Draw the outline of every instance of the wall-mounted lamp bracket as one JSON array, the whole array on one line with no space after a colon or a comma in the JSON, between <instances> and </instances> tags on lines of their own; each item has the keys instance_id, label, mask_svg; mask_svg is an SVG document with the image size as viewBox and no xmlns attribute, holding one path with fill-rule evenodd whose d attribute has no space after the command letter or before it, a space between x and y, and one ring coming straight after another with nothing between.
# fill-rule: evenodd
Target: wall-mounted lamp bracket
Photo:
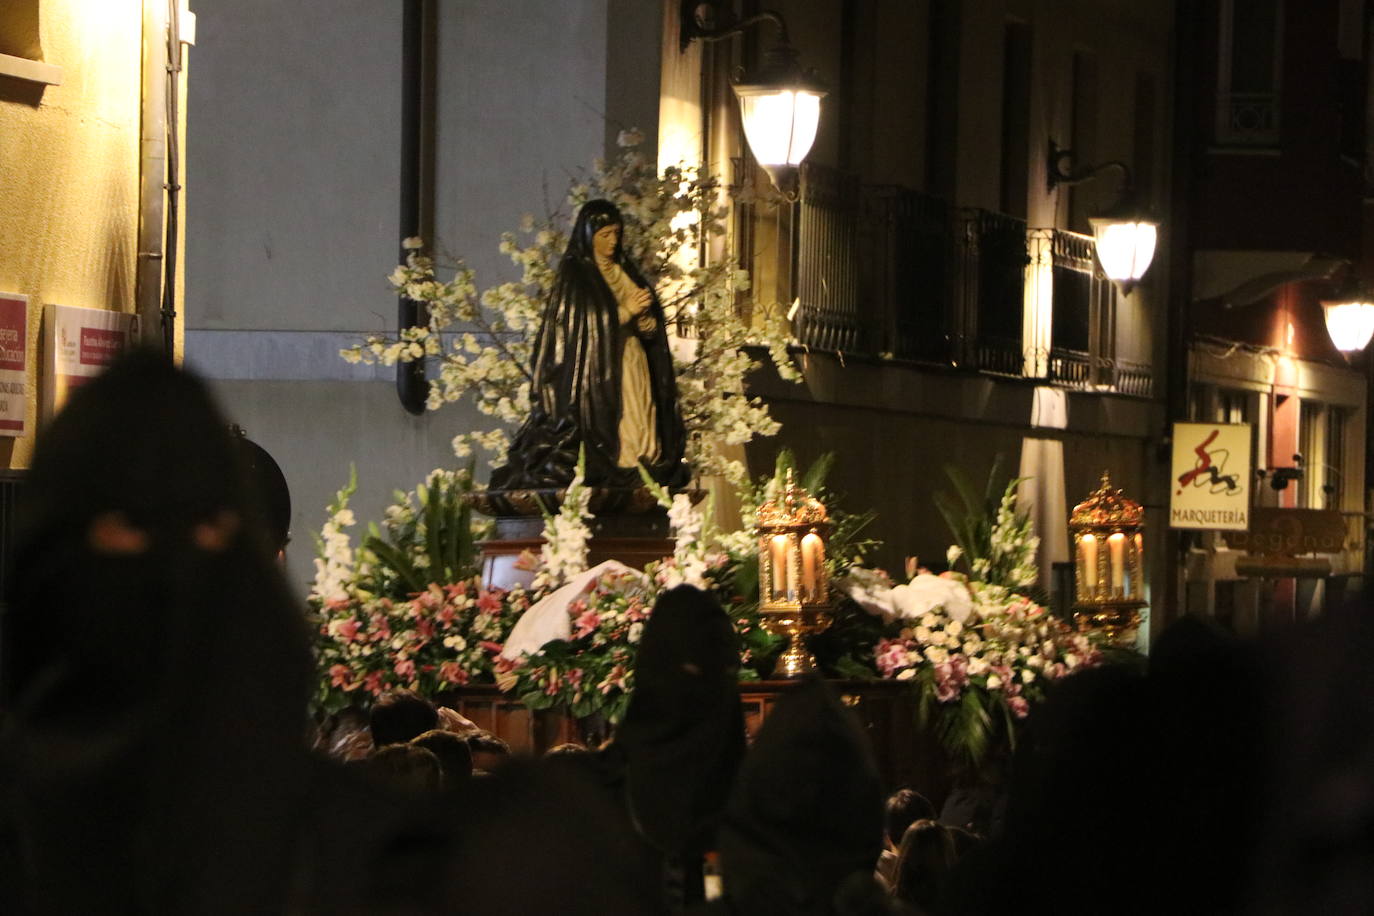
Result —
<instances>
[{"instance_id":1,"label":"wall-mounted lamp bracket","mask_svg":"<svg viewBox=\"0 0 1374 916\"><path fill-rule=\"evenodd\" d=\"M1072 186L1090 180L1111 169L1119 170L1123 175L1122 188L1125 197L1133 186L1133 177L1130 167L1120 160L1112 160L1096 165L1074 166L1074 150L1060 148L1054 140L1050 140L1047 161L1047 184L1050 191L1062 184Z\"/></svg>"},{"instance_id":2,"label":"wall-mounted lamp bracket","mask_svg":"<svg viewBox=\"0 0 1374 916\"><path fill-rule=\"evenodd\" d=\"M773 22L778 30L779 44L786 46L790 45L786 24L781 15L773 10L763 10L756 14L731 22L717 22L717 3L697 0L680 0L680 50L685 51L691 42L698 39L707 42L714 42L738 35L757 24L767 21Z\"/></svg>"}]
</instances>

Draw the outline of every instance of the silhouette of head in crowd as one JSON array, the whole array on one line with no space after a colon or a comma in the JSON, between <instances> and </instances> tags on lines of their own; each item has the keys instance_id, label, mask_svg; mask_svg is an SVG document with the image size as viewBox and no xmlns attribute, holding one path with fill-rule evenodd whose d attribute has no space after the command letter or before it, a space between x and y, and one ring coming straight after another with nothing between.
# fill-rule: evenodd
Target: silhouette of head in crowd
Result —
<instances>
[{"instance_id":1,"label":"silhouette of head in crowd","mask_svg":"<svg viewBox=\"0 0 1374 916\"><path fill-rule=\"evenodd\" d=\"M366 769L376 780L397 795L409 798L421 798L438 794L444 787L444 771L439 757L429 749L413 744L391 744L377 749L365 762Z\"/></svg>"},{"instance_id":2,"label":"silhouette of head in crowd","mask_svg":"<svg viewBox=\"0 0 1374 916\"><path fill-rule=\"evenodd\" d=\"M910 825L917 820L935 820L936 813L931 803L926 797L910 787L904 787L891 794L885 803L885 836L894 849L900 846L903 836Z\"/></svg>"},{"instance_id":3,"label":"silhouette of head in crowd","mask_svg":"<svg viewBox=\"0 0 1374 916\"><path fill-rule=\"evenodd\" d=\"M493 772L508 760L511 754L510 745L504 740L488 731L482 730L466 737L472 755L474 769L487 773Z\"/></svg>"},{"instance_id":4,"label":"silhouette of head in crowd","mask_svg":"<svg viewBox=\"0 0 1374 916\"><path fill-rule=\"evenodd\" d=\"M909 825L901 838L892 894L903 902L919 907L922 912L936 912L942 900L947 876L957 860L957 851L950 830L932 819L920 819Z\"/></svg>"},{"instance_id":5,"label":"silhouette of head in crowd","mask_svg":"<svg viewBox=\"0 0 1374 916\"><path fill-rule=\"evenodd\" d=\"M467 741L458 735L439 729L431 729L411 740L410 745L428 750L436 756L443 770L445 788L452 790L464 784L471 778L473 770L473 757Z\"/></svg>"},{"instance_id":6,"label":"silhouette of head in crowd","mask_svg":"<svg viewBox=\"0 0 1374 916\"><path fill-rule=\"evenodd\" d=\"M374 746L379 749L387 745L407 742L439 725L436 707L429 701L409 690L395 690L382 695L372 706L370 716L370 728Z\"/></svg>"},{"instance_id":7,"label":"silhouette of head in crowd","mask_svg":"<svg viewBox=\"0 0 1374 916\"><path fill-rule=\"evenodd\" d=\"M285 477L279 465L264 448L249 438L241 427L234 425L231 429L231 435L247 473L249 484L253 488L262 507L264 529L270 548L278 555L284 552L290 539L291 505L290 491Z\"/></svg>"}]
</instances>

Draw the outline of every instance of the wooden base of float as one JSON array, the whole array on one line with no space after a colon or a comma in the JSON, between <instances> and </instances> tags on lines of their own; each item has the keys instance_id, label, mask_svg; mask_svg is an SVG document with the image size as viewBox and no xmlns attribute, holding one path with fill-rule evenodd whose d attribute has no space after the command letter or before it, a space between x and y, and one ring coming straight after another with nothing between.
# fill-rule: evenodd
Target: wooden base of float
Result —
<instances>
[{"instance_id":1,"label":"wooden base of float","mask_svg":"<svg viewBox=\"0 0 1374 916\"><path fill-rule=\"evenodd\" d=\"M880 775L889 789L911 784L938 805L950 788L947 763L932 739L920 737L916 724L914 699L907 685L889 681L834 681L829 682L847 707L852 709L871 741ZM595 747L609 735L606 723L598 717L579 720L561 710L531 710L512 694L503 693L494 685L481 685L444 692L434 698L437 703L448 706L507 742L515 754L539 756L558 744L573 742ZM740 683L740 694L748 734L751 740L786 691L797 688L799 681L757 681Z\"/></svg>"}]
</instances>

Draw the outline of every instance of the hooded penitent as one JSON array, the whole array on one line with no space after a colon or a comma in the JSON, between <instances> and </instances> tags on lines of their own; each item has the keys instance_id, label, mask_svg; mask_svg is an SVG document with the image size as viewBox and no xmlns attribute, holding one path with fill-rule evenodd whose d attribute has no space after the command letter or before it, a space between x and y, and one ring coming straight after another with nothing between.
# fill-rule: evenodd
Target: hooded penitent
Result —
<instances>
[{"instance_id":1,"label":"hooded penitent","mask_svg":"<svg viewBox=\"0 0 1374 916\"><path fill-rule=\"evenodd\" d=\"M624 335L638 334L647 358L661 457L647 470L660 483L677 486L686 484L687 470L682 461L686 437L680 412L663 308L621 243L612 257L633 283L651 293L650 313L655 328L647 332L621 326L616 298L595 263L593 241L596 231L610 225L624 225L619 209L606 200L593 200L584 205L577 216L535 339L532 358L531 417L518 433L508 453L508 464L492 474L492 488L564 487L573 477L580 449L585 449L587 482L616 485L639 485L638 469L618 467Z\"/></svg>"},{"instance_id":2,"label":"hooded penitent","mask_svg":"<svg viewBox=\"0 0 1374 916\"><path fill-rule=\"evenodd\" d=\"M15 567L3 620L3 686L10 717L0 745L0 840L0 898L4 912L266 912L280 910L287 890L292 823L304 761L302 741L310 669L303 622L265 543L228 431L200 382L149 354L133 354L81 389L40 436L23 497Z\"/></svg>"},{"instance_id":3,"label":"hooded penitent","mask_svg":"<svg viewBox=\"0 0 1374 916\"><path fill-rule=\"evenodd\" d=\"M730 619L710 595L690 586L680 586L661 596L644 630L635 669L635 689L624 719L616 733L615 746L624 759L625 791L629 812L638 832L664 854L703 850L725 805L745 749L743 719L738 692L738 639Z\"/></svg>"},{"instance_id":4,"label":"hooded penitent","mask_svg":"<svg viewBox=\"0 0 1374 916\"><path fill-rule=\"evenodd\" d=\"M871 877L880 849L883 826L883 792L869 745L853 716L823 682L815 679L801 685L781 699L760 730L742 768L719 834L723 876L732 911L757 916L867 912L882 904Z\"/></svg>"}]
</instances>

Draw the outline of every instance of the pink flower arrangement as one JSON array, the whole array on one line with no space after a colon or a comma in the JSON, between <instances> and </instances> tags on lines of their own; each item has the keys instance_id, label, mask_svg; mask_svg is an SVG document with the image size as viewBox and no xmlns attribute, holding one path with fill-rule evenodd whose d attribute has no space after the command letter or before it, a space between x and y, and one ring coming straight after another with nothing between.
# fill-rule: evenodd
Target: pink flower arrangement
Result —
<instances>
[{"instance_id":1,"label":"pink flower arrangement","mask_svg":"<svg viewBox=\"0 0 1374 916\"><path fill-rule=\"evenodd\" d=\"M1080 668L1100 664L1101 653L1087 636L1076 632L1031 600L975 582L976 608L971 615L960 608L963 619L950 616L941 605L901 622L905 624L896 636L880 639L874 649L874 664L881 677L914 681L936 703L946 707L956 703L970 690L976 690L990 703L1003 705L1017 720L1028 717L1033 702L1041 697L1044 685Z\"/></svg>"},{"instance_id":2,"label":"pink flower arrangement","mask_svg":"<svg viewBox=\"0 0 1374 916\"><path fill-rule=\"evenodd\" d=\"M404 600L381 598L327 601L318 610L316 652L321 672L320 699L325 708L340 708L359 695L374 696L391 689L404 688L429 693L495 678L495 658L520 613L529 605L528 595L522 590L485 589L477 578L456 583L434 584Z\"/></svg>"}]
</instances>

